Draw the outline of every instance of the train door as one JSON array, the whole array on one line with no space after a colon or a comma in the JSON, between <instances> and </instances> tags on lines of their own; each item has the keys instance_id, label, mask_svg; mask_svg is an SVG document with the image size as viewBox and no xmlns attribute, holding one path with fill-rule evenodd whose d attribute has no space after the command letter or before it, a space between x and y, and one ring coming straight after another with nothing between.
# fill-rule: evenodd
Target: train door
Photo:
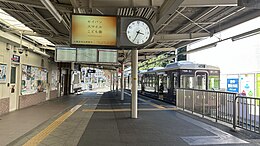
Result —
<instances>
[{"instance_id":1,"label":"train door","mask_svg":"<svg viewBox=\"0 0 260 146\"><path fill-rule=\"evenodd\" d=\"M207 81L208 76L208 72L206 71L196 71L195 74L195 80L194 87L195 89L206 90L209 88L207 86L208 80Z\"/></svg>"},{"instance_id":2,"label":"train door","mask_svg":"<svg viewBox=\"0 0 260 146\"><path fill-rule=\"evenodd\" d=\"M172 101L176 98L176 94L177 80L177 76L176 72L170 72L168 75L167 80L168 84L167 82L168 93L167 98L171 100Z\"/></svg>"}]
</instances>

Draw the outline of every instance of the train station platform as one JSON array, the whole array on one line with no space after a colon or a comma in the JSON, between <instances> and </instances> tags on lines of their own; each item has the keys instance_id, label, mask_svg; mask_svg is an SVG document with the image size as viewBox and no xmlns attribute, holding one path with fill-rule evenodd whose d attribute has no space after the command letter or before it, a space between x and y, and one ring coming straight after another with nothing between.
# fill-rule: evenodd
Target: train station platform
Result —
<instances>
[{"instance_id":1,"label":"train station platform","mask_svg":"<svg viewBox=\"0 0 260 146\"><path fill-rule=\"evenodd\" d=\"M26 146L37 145L44 146L48 145L53 146L87 146L131 146L144 145L155 146L162 145L167 146L210 145L226 145L230 146L235 145L260 145L260 135L258 134L243 130L234 131L227 125L223 125L180 110L172 105L145 97L141 96L138 97L138 119L130 119L130 113L131 101L129 93L125 92L125 100L121 101L119 96L114 93L104 89L96 91L86 92L79 95L66 96L62 98L53 100L34 106L7 114L0 117L0 145L20 146L22 145Z\"/></svg>"}]
</instances>

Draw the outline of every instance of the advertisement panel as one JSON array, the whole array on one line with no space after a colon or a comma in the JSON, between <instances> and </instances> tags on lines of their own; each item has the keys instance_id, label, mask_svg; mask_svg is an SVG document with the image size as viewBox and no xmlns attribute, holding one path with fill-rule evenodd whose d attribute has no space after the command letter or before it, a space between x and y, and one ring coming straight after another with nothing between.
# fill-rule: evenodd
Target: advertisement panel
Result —
<instances>
[{"instance_id":1,"label":"advertisement panel","mask_svg":"<svg viewBox=\"0 0 260 146\"><path fill-rule=\"evenodd\" d=\"M227 91L231 92L235 92L238 93L239 91L239 79L237 78L228 78L227 81Z\"/></svg>"},{"instance_id":2,"label":"advertisement panel","mask_svg":"<svg viewBox=\"0 0 260 146\"><path fill-rule=\"evenodd\" d=\"M260 73L257 73L256 76L256 98L260 98ZM258 100L256 101L258 106L260 105L260 101Z\"/></svg>"},{"instance_id":3,"label":"advertisement panel","mask_svg":"<svg viewBox=\"0 0 260 146\"><path fill-rule=\"evenodd\" d=\"M241 75L240 76L240 93L245 96L252 97L254 97L255 85L255 81L254 74L243 74Z\"/></svg>"},{"instance_id":4,"label":"advertisement panel","mask_svg":"<svg viewBox=\"0 0 260 146\"><path fill-rule=\"evenodd\" d=\"M72 15L71 22L71 32L70 37L71 45L83 45L106 46L116 46L117 44L117 17L115 16L104 16L84 15Z\"/></svg>"},{"instance_id":5,"label":"advertisement panel","mask_svg":"<svg viewBox=\"0 0 260 146\"><path fill-rule=\"evenodd\" d=\"M6 82L6 80L7 74L6 76L7 72L7 65L5 64L0 64L0 84L2 82Z\"/></svg>"},{"instance_id":6,"label":"advertisement panel","mask_svg":"<svg viewBox=\"0 0 260 146\"><path fill-rule=\"evenodd\" d=\"M259 73L257 74L256 75L256 97L260 98L260 73Z\"/></svg>"}]
</instances>

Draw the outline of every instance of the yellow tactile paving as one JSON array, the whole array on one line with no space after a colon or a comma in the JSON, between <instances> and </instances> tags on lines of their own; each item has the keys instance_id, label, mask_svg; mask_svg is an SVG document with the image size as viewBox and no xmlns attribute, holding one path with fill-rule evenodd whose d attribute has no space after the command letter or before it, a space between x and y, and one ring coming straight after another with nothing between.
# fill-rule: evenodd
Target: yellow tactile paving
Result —
<instances>
[{"instance_id":1,"label":"yellow tactile paving","mask_svg":"<svg viewBox=\"0 0 260 146\"><path fill-rule=\"evenodd\" d=\"M153 106L160 109L164 109L165 107L158 105L153 103L140 98L137 99L144 102L145 102L151 105L152 106Z\"/></svg>"},{"instance_id":2,"label":"yellow tactile paving","mask_svg":"<svg viewBox=\"0 0 260 146\"><path fill-rule=\"evenodd\" d=\"M152 106L153 106L160 109L164 109L165 107L158 105L143 99L139 98L137 99L144 102L145 102L151 105ZM126 94L130 96L132 95L126 92L123 92Z\"/></svg>"},{"instance_id":3,"label":"yellow tactile paving","mask_svg":"<svg viewBox=\"0 0 260 146\"><path fill-rule=\"evenodd\" d=\"M131 111L131 109L85 109L81 111L85 112L120 112ZM158 111L173 110L177 110L177 108L141 108L143 109L138 109L138 111Z\"/></svg>"},{"instance_id":4,"label":"yellow tactile paving","mask_svg":"<svg viewBox=\"0 0 260 146\"><path fill-rule=\"evenodd\" d=\"M85 100L84 100L79 103L79 104L75 106L67 112L61 116L52 123L47 127L39 133L33 137L22 146L35 146L37 145L43 140L52 132L60 125L78 109L87 101Z\"/></svg>"}]
</instances>

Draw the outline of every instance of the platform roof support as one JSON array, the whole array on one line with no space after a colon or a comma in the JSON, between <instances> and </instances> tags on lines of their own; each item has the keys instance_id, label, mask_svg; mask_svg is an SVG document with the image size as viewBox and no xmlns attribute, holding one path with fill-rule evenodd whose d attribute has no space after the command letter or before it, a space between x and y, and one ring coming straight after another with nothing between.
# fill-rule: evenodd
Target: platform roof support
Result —
<instances>
[{"instance_id":1,"label":"platform roof support","mask_svg":"<svg viewBox=\"0 0 260 146\"><path fill-rule=\"evenodd\" d=\"M138 95L137 97L137 92L138 86L137 88L138 78L138 51L137 49L133 49L132 52L132 56L131 63L132 61L131 65L132 65L131 69L132 73L131 72L132 82L132 97L131 114L131 118L137 118L137 103L138 99L137 101Z\"/></svg>"},{"instance_id":2,"label":"platform roof support","mask_svg":"<svg viewBox=\"0 0 260 146\"><path fill-rule=\"evenodd\" d=\"M120 64L122 65L121 68L121 85L120 83L121 89L121 100L124 100L124 63Z\"/></svg>"},{"instance_id":3,"label":"platform roof support","mask_svg":"<svg viewBox=\"0 0 260 146\"><path fill-rule=\"evenodd\" d=\"M112 84L113 76L112 78L113 74L111 70L110 75L110 91L112 91L112 86L113 82Z\"/></svg>"},{"instance_id":4,"label":"platform roof support","mask_svg":"<svg viewBox=\"0 0 260 146\"><path fill-rule=\"evenodd\" d=\"M118 80L119 82L118 73L118 67L116 70L116 74L115 72L116 76L116 95L118 95L118 85L119 87Z\"/></svg>"},{"instance_id":5,"label":"platform roof support","mask_svg":"<svg viewBox=\"0 0 260 146\"><path fill-rule=\"evenodd\" d=\"M112 79L113 89L113 93L115 90L115 81L114 76L115 78L114 72L112 72Z\"/></svg>"}]
</instances>

